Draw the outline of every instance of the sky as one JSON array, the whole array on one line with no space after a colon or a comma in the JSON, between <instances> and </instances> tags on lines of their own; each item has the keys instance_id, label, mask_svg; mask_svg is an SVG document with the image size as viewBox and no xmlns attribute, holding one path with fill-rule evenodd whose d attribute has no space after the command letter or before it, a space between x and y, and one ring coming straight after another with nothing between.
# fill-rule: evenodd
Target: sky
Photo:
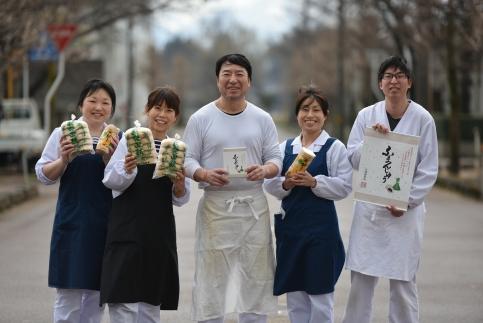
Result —
<instances>
[{"instance_id":1,"label":"sky","mask_svg":"<svg viewBox=\"0 0 483 323\"><path fill-rule=\"evenodd\" d=\"M162 47L166 42L175 37L187 38L195 36L203 25L217 18L222 18L225 23L229 25L231 22L235 22L246 28L256 30L257 36L262 40L278 40L283 34L288 32L295 24L297 20L297 1L289 0L210 0L193 11L187 12L172 12L168 13L164 12L158 13L155 17L154 33L157 45L157 47Z\"/></svg>"}]
</instances>

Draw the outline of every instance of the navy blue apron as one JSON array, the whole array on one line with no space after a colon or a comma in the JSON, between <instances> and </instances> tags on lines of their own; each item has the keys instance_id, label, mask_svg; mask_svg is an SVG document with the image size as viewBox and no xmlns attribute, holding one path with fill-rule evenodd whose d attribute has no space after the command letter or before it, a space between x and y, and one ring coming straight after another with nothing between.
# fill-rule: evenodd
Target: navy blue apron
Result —
<instances>
[{"instance_id":1,"label":"navy blue apron","mask_svg":"<svg viewBox=\"0 0 483 323\"><path fill-rule=\"evenodd\" d=\"M133 303L142 302L154 305L159 305L161 310L177 310L179 295L179 283L175 220L173 212L172 197L172 182L167 176L152 180L155 164L137 166L138 172L134 181L124 192L113 200L113 207L110 215L107 239L103 265L100 299L100 303Z\"/></svg>"},{"instance_id":2,"label":"navy blue apron","mask_svg":"<svg viewBox=\"0 0 483 323\"><path fill-rule=\"evenodd\" d=\"M343 243L340 234L335 206L333 201L315 196L309 187L298 187L293 188L290 194L282 200L282 207L285 212L284 220L279 213L275 217L276 254L277 260L274 287L274 295L280 295L288 292L299 291L304 291L312 295L331 293L340 275L345 259L345 253ZM326 157L327 152L335 140L334 138L329 138L319 151L307 170L312 176L321 175L328 175ZM295 158L291 144L294 139L288 139L286 145L283 163L282 174L285 174Z\"/></svg>"},{"instance_id":3,"label":"navy blue apron","mask_svg":"<svg viewBox=\"0 0 483 323\"><path fill-rule=\"evenodd\" d=\"M48 280L49 287L73 289L80 289L99 290L102 260L107 229L107 221L112 201L112 193L110 189L106 188L102 182L105 166L101 156L97 154L84 154L76 157L70 162L60 180L59 191L51 241Z\"/></svg>"}]
</instances>

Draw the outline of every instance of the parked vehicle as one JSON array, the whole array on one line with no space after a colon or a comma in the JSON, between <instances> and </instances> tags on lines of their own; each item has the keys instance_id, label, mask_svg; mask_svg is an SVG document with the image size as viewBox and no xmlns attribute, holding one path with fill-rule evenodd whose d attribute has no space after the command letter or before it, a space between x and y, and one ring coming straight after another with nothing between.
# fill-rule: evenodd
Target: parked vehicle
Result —
<instances>
[{"instance_id":1,"label":"parked vehicle","mask_svg":"<svg viewBox=\"0 0 483 323\"><path fill-rule=\"evenodd\" d=\"M38 107L35 101L31 99L5 99L2 101L3 111L0 121L0 160L3 162L18 159L22 153L26 153L29 158L35 158L40 156L47 137L47 135L41 126Z\"/></svg>"}]
</instances>

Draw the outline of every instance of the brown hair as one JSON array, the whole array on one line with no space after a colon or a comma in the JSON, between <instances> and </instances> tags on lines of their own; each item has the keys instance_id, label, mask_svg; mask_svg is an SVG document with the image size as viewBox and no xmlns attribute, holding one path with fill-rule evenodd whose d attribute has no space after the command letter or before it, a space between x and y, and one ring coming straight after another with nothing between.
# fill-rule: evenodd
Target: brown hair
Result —
<instances>
[{"instance_id":1,"label":"brown hair","mask_svg":"<svg viewBox=\"0 0 483 323\"><path fill-rule=\"evenodd\" d=\"M175 111L175 115L178 116L180 112L180 99L174 88L169 86L162 86L164 87L159 87L155 89L149 94L147 103L146 104L146 112L150 111L154 106L161 105L165 102L167 106Z\"/></svg>"}]
</instances>

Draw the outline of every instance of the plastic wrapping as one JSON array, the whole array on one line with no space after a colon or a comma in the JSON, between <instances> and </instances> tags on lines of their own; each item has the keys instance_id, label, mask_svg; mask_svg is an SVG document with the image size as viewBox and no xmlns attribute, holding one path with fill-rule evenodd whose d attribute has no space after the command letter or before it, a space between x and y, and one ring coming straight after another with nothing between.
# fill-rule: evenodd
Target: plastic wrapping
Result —
<instances>
[{"instance_id":1,"label":"plastic wrapping","mask_svg":"<svg viewBox=\"0 0 483 323\"><path fill-rule=\"evenodd\" d=\"M155 170L153 174L153 179L165 176L172 178L176 177L176 172L181 170L183 167L186 151L186 145L180 138L177 133L174 138L168 138L161 141L161 143L156 165Z\"/></svg>"},{"instance_id":2,"label":"plastic wrapping","mask_svg":"<svg viewBox=\"0 0 483 323\"><path fill-rule=\"evenodd\" d=\"M286 176L291 176L297 173L301 172L305 172L316 155L311 151L308 149L304 147L303 146L301 150L287 171L285 175Z\"/></svg>"},{"instance_id":3,"label":"plastic wrapping","mask_svg":"<svg viewBox=\"0 0 483 323\"><path fill-rule=\"evenodd\" d=\"M112 145L115 139L114 138L118 136L120 129L115 126L111 124L108 124L104 129L99 139L99 141L96 147L96 152L100 154L105 155L109 154L109 149Z\"/></svg>"},{"instance_id":4,"label":"plastic wrapping","mask_svg":"<svg viewBox=\"0 0 483 323\"><path fill-rule=\"evenodd\" d=\"M84 154L91 153L95 153L93 146L93 142L89 130L88 126L86 122L80 120L76 120L76 116L72 114L71 119L63 122L60 127L63 135L69 138L75 149L69 156L69 162L73 160L77 156Z\"/></svg>"},{"instance_id":5,"label":"plastic wrapping","mask_svg":"<svg viewBox=\"0 0 483 323\"><path fill-rule=\"evenodd\" d=\"M149 128L141 127L139 121L136 119L134 127L129 129L125 132L125 136L128 150L129 153L136 157L137 163L139 165L148 164L152 164L156 163L156 152L153 135Z\"/></svg>"}]
</instances>

